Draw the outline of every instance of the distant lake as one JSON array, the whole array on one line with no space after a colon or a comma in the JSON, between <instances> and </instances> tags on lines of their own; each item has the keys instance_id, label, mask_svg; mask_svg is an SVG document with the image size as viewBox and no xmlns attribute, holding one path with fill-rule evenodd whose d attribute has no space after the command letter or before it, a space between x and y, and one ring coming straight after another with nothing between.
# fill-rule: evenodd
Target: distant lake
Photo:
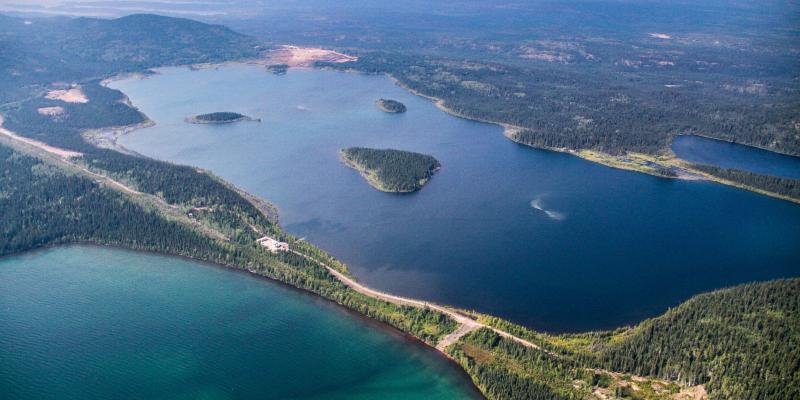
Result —
<instances>
[{"instance_id":1,"label":"distant lake","mask_svg":"<svg viewBox=\"0 0 800 400\"><path fill-rule=\"evenodd\" d=\"M707 164L728 168L732 168L764 174L800 179L800 157L789 156L749 146L692 135L681 135L673 138L672 150L677 157L694 163Z\"/></svg>"},{"instance_id":2,"label":"distant lake","mask_svg":"<svg viewBox=\"0 0 800 400\"><path fill-rule=\"evenodd\" d=\"M151 157L205 168L278 206L282 225L298 237L304 237L346 262L359 280L378 289L495 314L540 330L565 331L611 328L653 316L699 292L739 283L800 274L800 206L714 183L669 180L600 166L569 155L523 147L503 138L501 127L456 118L437 109L431 102L398 88L387 77L316 70L291 70L284 76L272 75L259 66L233 65L214 70L164 69L148 79L116 81L112 86L125 92L158 125L126 135L121 144ZM434 155L442 164L442 170L418 193L408 195L384 194L370 187L356 172L340 164L338 150L353 146L402 149ZM186 124L185 116L216 111L236 111L263 121L216 126ZM374 107L377 98L401 100L409 110L403 114L387 114Z\"/></svg>"},{"instance_id":3,"label":"distant lake","mask_svg":"<svg viewBox=\"0 0 800 400\"><path fill-rule=\"evenodd\" d=\"M479 398L466 375L434 350L314 296L250 275L181 259L97 247L69 246L0 259L0 392L3 399L274 399L446 399Z\"/></svg>"}]
</instances>

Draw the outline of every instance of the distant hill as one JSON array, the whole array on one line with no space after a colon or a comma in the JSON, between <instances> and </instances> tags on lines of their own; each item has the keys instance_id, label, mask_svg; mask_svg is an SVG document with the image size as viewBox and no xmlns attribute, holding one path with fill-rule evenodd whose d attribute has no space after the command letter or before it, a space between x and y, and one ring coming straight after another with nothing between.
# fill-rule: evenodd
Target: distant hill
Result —
<instances>
[{"instance_id":1,"label":"distant hill","mask_svg":"<svg viewBox=\"0 0 800 400\"><path fill-rule=\"evenodd\" d=\"M24 19L0 16L0 73L3 77L0 81L0 101L19 94L19 90L34 83L78 80L93 77L100 77L123 71L136 71L158 66L203 63L255 57L263 50L255 39L235 32L221 25L212 25L186 19L144 14L137 14L111 20L91 18L46 18Z\"/></svg>"}]
</instances>

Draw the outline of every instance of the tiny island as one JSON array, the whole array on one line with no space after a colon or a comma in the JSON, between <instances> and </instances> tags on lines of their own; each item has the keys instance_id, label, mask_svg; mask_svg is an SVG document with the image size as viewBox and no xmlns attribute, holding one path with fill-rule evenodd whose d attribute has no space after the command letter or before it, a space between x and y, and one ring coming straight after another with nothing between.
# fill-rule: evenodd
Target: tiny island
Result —
<instances>
[{"instance_id":1,"label":"tiny island","mask_svg":"<svg viewBox=\"0 0 800 400\"><path fill-rule=\"evenodd\" d=\"M276 75L282 75L286 74L289 68L288 64L282 63L284 64L273 64L269 65L266 67L268 71Z\"/></svg>"},{"instance_id":2,"label":"tiny island","mask_svg":"<svg viewBox=\"0 0 800 400\"><path fill-rule=\"evenodd\" d=\"M186 122L197 124L225 124L243 121L251 121L260 122L260 119L255 119L245 115L234 112L214 112L212 113L202 114L189 117L186 118Z\"/></svg>"},{"instance_id":3,"label":"tiny island","mask_svg":"<svg viewBox=\"0 0 800 400\"><path fill-rule=\"evenodd\" d=\"M375 102L376 106L381 110L388 113L403 113L407 111L406 106L402 103L398 101L389 99L385 99L381 98Z\"/></svg>"},{"instance_id":4,"label":"tiny island","mask_svg":"<svg viewBox=\"0 0 800 400\"><path fill-rule=\"evenodd\" d=\"M392 193L409 193L421 189L442 166L433 156L406 151L391 149L377 149L357 147L353 147L341 150L341 157L345 165L358 171L367 181L370 185L379 190Z\"/></svg>"}]
</instances>

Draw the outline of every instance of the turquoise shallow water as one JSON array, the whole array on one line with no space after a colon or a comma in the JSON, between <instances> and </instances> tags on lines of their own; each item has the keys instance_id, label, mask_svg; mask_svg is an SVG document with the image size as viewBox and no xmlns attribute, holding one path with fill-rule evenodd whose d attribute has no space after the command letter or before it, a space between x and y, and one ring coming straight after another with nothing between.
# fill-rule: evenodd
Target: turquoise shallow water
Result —
<instances>
[{"instance_id":1,"label":"turquoise shallow water","mask_svg":"<svg viewBox=\"0 0 800 400\"><path fill-rule=\"evenodd\" d=\"M541 330L570 331L611 328L656 315L697 293L737 283L800 275L800 206L714 183L669 180L600 166L568 155L529 148L506 140L498 126L455 118L437 109L431 102L398 88L387 77L314 70L291 70L284 76L274 76L258 66L235 65L213 70L165 69L147 79L114 82L157 125L125 136L121 144L152 157L205 168L277 205L284 228L318 245L345 261L360 281L385 291L493 313ZM339 160L338 150L349 146L388 147L433 154L442 164L442 169L418 194L398 195L378 192ZM263 121L213 126L184 123L185 116L216 111L238 111ZM409 110L401 115L382 113L373 104L378 97L401 100Z\"/></svg>"},{"instance_id":2,"label":"turquoise shallow water","mask_svg":"<svg viewBox=\"0 0 800 400\"><path fill-rule=\"evenodd\" d=\"M99 247L69 246L0 259L0 399L451 399L478 398L465 375L455 366L426 347L320 299L247 274L185 260Z\"/></svg>"}]
</instances>

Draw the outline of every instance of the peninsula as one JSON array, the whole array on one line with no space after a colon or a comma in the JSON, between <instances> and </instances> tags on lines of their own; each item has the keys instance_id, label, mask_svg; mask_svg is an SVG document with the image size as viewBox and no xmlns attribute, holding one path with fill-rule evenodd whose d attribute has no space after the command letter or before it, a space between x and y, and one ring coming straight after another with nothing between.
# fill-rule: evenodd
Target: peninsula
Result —
<instances>
[{"instance_id":1,"label":"peninsula","mask_svg":"<svg viewBox=\"0 0 800 400\"><path fill-rule=\"evenodd\" d=\"M211 112L213 113L202 114L189 117L186 118L186 122L197 124L225 124L243 121L253 121L260 122L260 119L255 119L245 115L234 112Z\"/></svg>"},{"instance_id":2,"label":"peninsula","mask_svg":"<svg viewBox=\"0 0 800 400\"><path fill-rule=\"evenodd\" d=\"M134 15L107 21L89 19L61 20L37 19L31 24L5 16L3 28L37 44L24 53L11 46L10 63L18 73L10 74L0 95L4 100L0 147L1 188L0 256L66 243L92 243L187 257L239 269L302 289L393 327L437 349L460 365L489 400L525 398L556 399L605 399L613 397L656 399L756 398L775 399L797 398L797 366L800 281L793 279L751 284L699 295L657 317L612 331L554 335L537 332L496 317L378 292L358 283L343 263L321 249L282 230L267 204L202 169L99 148L83 139L82 131L143 124L149 119L127 102L123 93L103 86L94 78L158 66L251 59L261 54L253 39L223 28L181 19L146 15ZM385 175L415 173L427 165L424 183L440 166L431 156L395 150L344 149L341 156ZM78 81L87 102L68 102L45 97L40 88L61 89L53 81ZM55 38L69 39L78 54L117 54L118 60L100 59L89 65L67 53ZM23 66L54 55L70 68L37 70ZM62 107L71 118L54 119L48 107ZM494 90L471 82L451 90ZM289 249L273 253L265 236ZM516 89L507 99L522 99L528 96ZM494 107L492 111L515 112L512 108ZM629 99L619 96L615 102L624 105Z\"/></svg>"},{"instance_id":3,"label":"peninsula","mask_svg":"<svg viewBox=\"0 0 800 400\"><path fill-rule=\"evenodd\" d=\"M388 113L403 113L407 111L406 106L402 103L398 101L389 99L383 99L381 98L375 102L376 106L381 110Z\"/></svg>"},{"instance_id":4,"label":"peninsula","mask_svg":"<svg viewBox=\"0 0 800 400\"><path fill-rule=\"evenodd\" d=\"M385 192L400 193L409 193L421 189L440 168L441 164L433 156L417 153L392 149L376 149L356 147L341 150L341 157L345 165L358 171L372 187Z\"/></svg>"}]
</instances>

